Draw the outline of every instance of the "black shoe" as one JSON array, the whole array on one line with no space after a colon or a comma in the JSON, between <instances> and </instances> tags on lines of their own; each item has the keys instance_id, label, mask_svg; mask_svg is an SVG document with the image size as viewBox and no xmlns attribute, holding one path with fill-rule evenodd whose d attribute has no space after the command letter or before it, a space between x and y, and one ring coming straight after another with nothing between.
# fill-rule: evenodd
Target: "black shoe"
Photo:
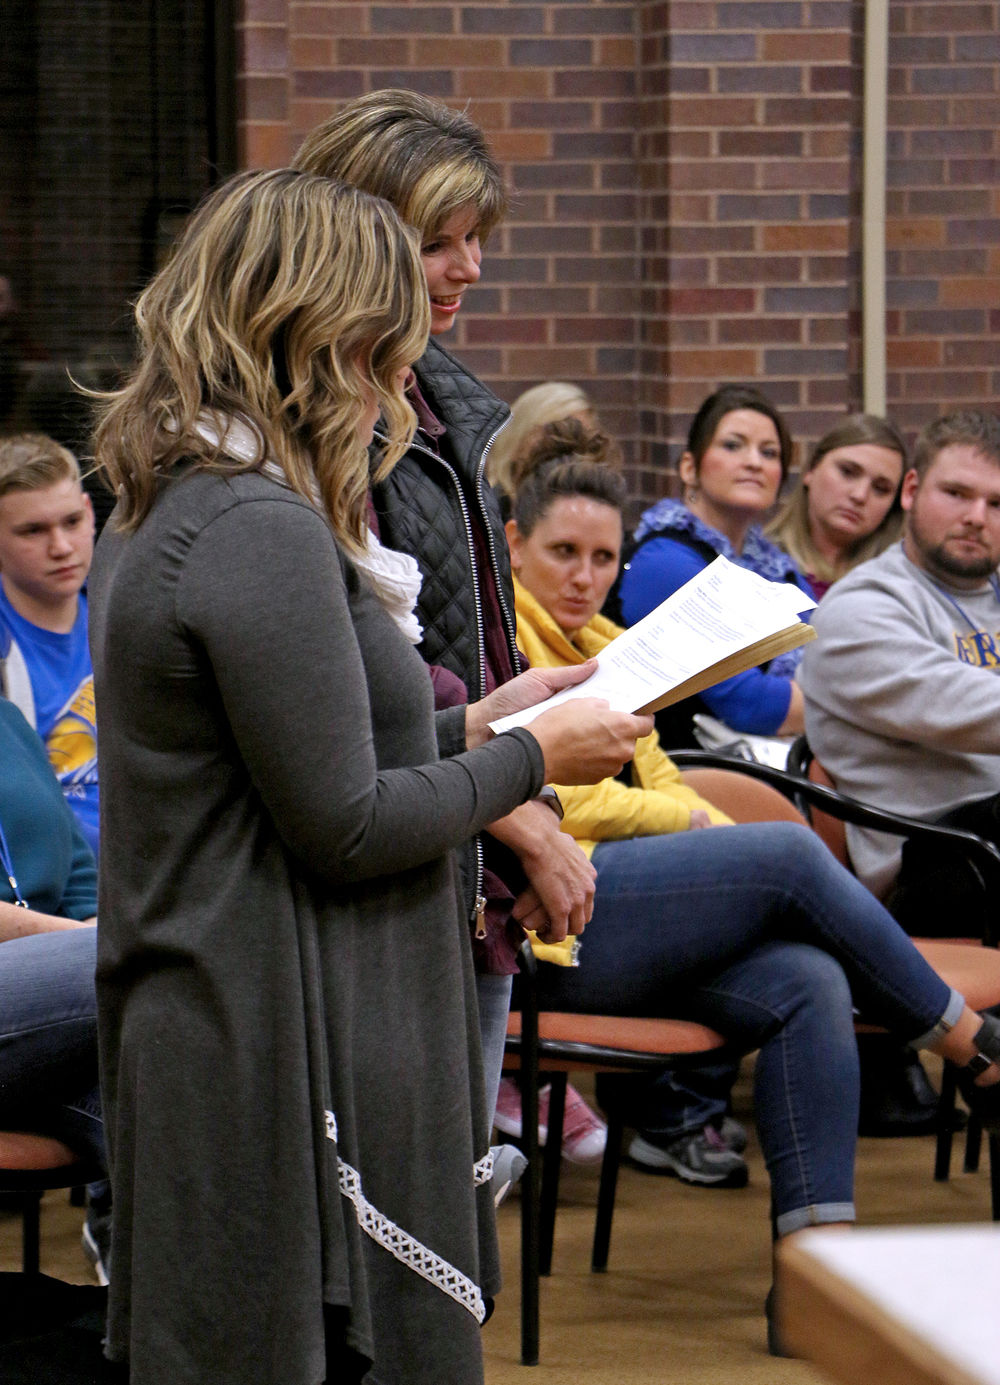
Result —
<instances>
[{"instance_id":1,"label":"black shoe","mask_svg":"<svg viewBox=\"0 0 1000 1385\"><path fill-rule=\"evenodd\" d=\"M977 1086L975 1080L990 1064L1000 1062L1000 1025L992 1013L982 1015L983 1025L975 1037L978 1053L968 1064L957 1069L957 1074L959 1089L968 1107L981 1120L984 1130L991 1134L1000 1134L1000 1084Z\"/></svg>"},{"instance_id":2,"label":"black shoe","mask_svg":"<svg viewBox=\"0 0 1000 1385\"><path fill-rule=\"evenodd\" d=\"M932 1134L938 1131L938 1096L916 1054L890 1035L860 1035L858 1042L861 1065L861 1087L859 1117L859 1134L863 1136L894 1137Z\"/></svg>"}]
</instances>

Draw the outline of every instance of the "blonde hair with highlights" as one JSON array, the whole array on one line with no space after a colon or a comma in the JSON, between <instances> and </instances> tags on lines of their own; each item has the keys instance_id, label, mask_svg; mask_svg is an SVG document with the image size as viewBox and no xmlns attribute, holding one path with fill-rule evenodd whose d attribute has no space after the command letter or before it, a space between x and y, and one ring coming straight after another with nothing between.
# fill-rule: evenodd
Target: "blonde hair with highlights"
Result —
<instances>
[{"instance_id":1,"label":"blonde hair with highlights","mask_svg":"<svg viewBox=\"0 0 1000 1385\"><path fill-rule=\"evenodd\" d=\"M12 492L46 489L67 480L81 482L80 466L73 454L48 435L39 433L19 433L0 439L0 497Z\"/></svg>"},{"instance_id":2,"label":"blonde hair with highlights","mask_svg":"<svg viewBox=\"0 0 1000 1385\"><path fill-rule=\"evenodd\" d=\"M507 199L501 172L479 128L464 115L421 94L403 89L382 89L349 102L310 133L294 157L293 166L310 173L341 179L392 203L405 222L415 227L425 240L439 233L453 215L468 208L475 209L479 238L484 241L506 211Z\"/></svg>"},{"instance_id":3,"label":"blonde hair with highlights","mask_svg":"<svg viewBox=\"0 0 1000 1385\"><path fill-rule=\"evenodd\" d=\"M548 425L576 416L593 425L596 418L593 404L583 389L573 383L550 381L533 386L518 396L511 407L511 418L496 440L488 456L487 478L513 500L519 487L518 469L540 437L541 430Z\"/></svg>"},{"instance_id":4,"label":"blonde hair with highlights","mask_svg":"<svg viewBox=\"0 0 1000 1385\"><path fill-rule=\"evenodd\" d=\"M906 444L900 432L890 420L876 415L859 413L850 415L823 436L814 447L806 466L799 475L793 491L764 532L790 556L804 574L810 574L824 582L833 582L852 568L884 551L899 537L902 527L902 513L899 500L899 484L890 508L876 529L859 540L845 552L844 561L836 567L818 551L812 537L809 520L809 487L803 485L802 477L813 471L828 454L846 447L869 444L897 452L901 460L900 485L908 464Z\"/></svg>"},{"instance_id":5,"label":"blonde hair with highlights","mask_svg":"<svg viewBox=\"0 0 1000 1385\"><path fill-rule=\"evenodd\" d=\"M141 360L125 387L108 395L95 440L96 457L120 498L118 521L124 529L136 528L151 507L158 478L184 458L203 468L233 472L257 469L269 458L281 467L291 488L310 499L317 488L335 534L349 552L365 548L368 459L357 425L374 398L381 411L389 439L377 475L383 476L408 447L416 421L397 380L400 370L423 353L429 328L429 308L417 240L387 204L334 181L286 169L235 175L209 195L190 219L170 258L136 302ZM257 458L237 461L200 435L197 422L206 413L223 425L234 416L250 427L259 442Z\"/></svg>"}]
</instances>

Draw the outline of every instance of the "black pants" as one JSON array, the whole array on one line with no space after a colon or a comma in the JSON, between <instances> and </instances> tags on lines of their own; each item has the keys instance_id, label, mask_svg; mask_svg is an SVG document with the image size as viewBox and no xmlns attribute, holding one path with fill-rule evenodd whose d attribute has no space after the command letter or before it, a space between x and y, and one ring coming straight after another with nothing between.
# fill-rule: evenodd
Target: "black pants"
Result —
<instances>
[{"instance_id":1,"label":"black pants","mask_svg":"<svg viewBox=\"0 0 1000 1385\"><path fill-rule=\"evenodd\" d=\"M997 931L997 898L988 888L978 868L963 855L961 849L920 840L904 843L900 875L886 903L890 911L911 936L963 937L980 938ZM935 820L941 824L970 831L1000 846L1000 798L999 794L990 798L963 804Z\"/></svg>"}]
</instances>

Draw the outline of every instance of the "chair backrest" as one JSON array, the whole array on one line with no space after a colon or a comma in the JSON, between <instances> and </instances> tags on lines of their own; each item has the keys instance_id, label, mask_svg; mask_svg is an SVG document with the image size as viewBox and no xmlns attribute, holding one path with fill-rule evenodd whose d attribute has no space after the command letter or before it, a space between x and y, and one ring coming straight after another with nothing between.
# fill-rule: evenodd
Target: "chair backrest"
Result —
<instances>
[{"instance_id":1,"label":"chair backrest","mask_svg":"<svg viewBox=\"0 0 1000 1385\"><path fill-rule=\"evenodd\" d=\"M846 824L813 806L811 810L811 825L839 862L847 868L852 869L847 847ZM837 787L832 777L818 759L813 757L809 763L807 774L810 781L821 786L833 789Z\"/></svg>"},{"instance_id":2,"label":"chair backrest","mask_svg":"<svg viewBox=\"0 0 1000 1385\"><path fill-rule=\"evenodd\" d=\"M690 768L682 770L682 779L686 785L737 822L790 821L805 824L806 820L792 802L776 788L739 772L710 768Z\"/></svg>"}]
</instances>

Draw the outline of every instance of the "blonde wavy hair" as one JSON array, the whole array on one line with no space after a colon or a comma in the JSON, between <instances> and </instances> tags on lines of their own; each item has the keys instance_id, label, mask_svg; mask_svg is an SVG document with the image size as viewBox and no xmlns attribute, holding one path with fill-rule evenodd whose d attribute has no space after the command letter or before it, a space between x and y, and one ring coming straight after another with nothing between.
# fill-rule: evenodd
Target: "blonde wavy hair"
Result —
<instances>
[{"instance_id":1,"label":"blonde wavy hair","mask_svg":"<svg viewBox=\"0 0 1000 1385\"><path fill-rule=\"evenodd\" d=\"M580 386L568 382L551 381L538 384L521 393L511 406L511 418L496 440L488 456L487 477L492 484L498 487L513 501L520 483L518 470L540 437L543 427L575 416L592 425L597 421L592 401Z\"/></svg>"},{"instance_id":2,"label":"blonde wavy hair","mask_svg":"<svg viewBox=\"0 0 1000 1385\"><path fill-rule=\"evenodd\" d=\"M478 235L483 242L506 211L507 199L502 173L478 127L463 114L416 92L389 88L364 95L348 103L309 133L293 160L293 166L307 172L341 179L392 203L405 222L417 228L425 240L439 233L453 215L470 207L476 210Z\"/></svg>"},{"instance_id":3,"label":"blonde wavy hair","mask_svg":"<svg viewBox=\"0 0 1000 1385\"><path fill-rule=\"evenodd\" d=\"M902 527L902 514L899 497L901 482L908 465L906 442L891 420L876 415L859 413L850 415L825 434L816 444L789 497L764 532L792 558L803 573L810 574L825 582L833 582L852 568L884 551L899 537ZM842 448L865 444L876 445L898 453L901 459L900 481L891 506L877 528L846 551L844 561L836 567L818 551L812 537L809 519L809 488L803 484L802 477L812 472L827 455Z\"/></svg>"},{"instance_id":4,"label":"blonde wavy hair","mask_svg":"<svg viewBox=\"0 0 1000 1385\"><path fill-rule=\"evenodd\" d=\"M126 386L107 395L95 438L95 456L120 499L118 525L134 530L149 511L159 478L183 458L205 469L230 472L259 469L268 458L280 465L291 488L311 500L317 491L336 535L349 552L365 549L368 455L357 424L374 399L381 411L388 439L376 476L385 475L409 444L416 422L398 381L401 369L423 354L429 329L429 307L417 239L388 205L352 187L289 169L237 174L211 193L191 217L169 260L138 299L135 312L140 344L140 360ZM250 461L236 460L202 437L197 424L207 413L212 421L239 418L255 435L259 454Z\"/></svg>"}]
</instances>

